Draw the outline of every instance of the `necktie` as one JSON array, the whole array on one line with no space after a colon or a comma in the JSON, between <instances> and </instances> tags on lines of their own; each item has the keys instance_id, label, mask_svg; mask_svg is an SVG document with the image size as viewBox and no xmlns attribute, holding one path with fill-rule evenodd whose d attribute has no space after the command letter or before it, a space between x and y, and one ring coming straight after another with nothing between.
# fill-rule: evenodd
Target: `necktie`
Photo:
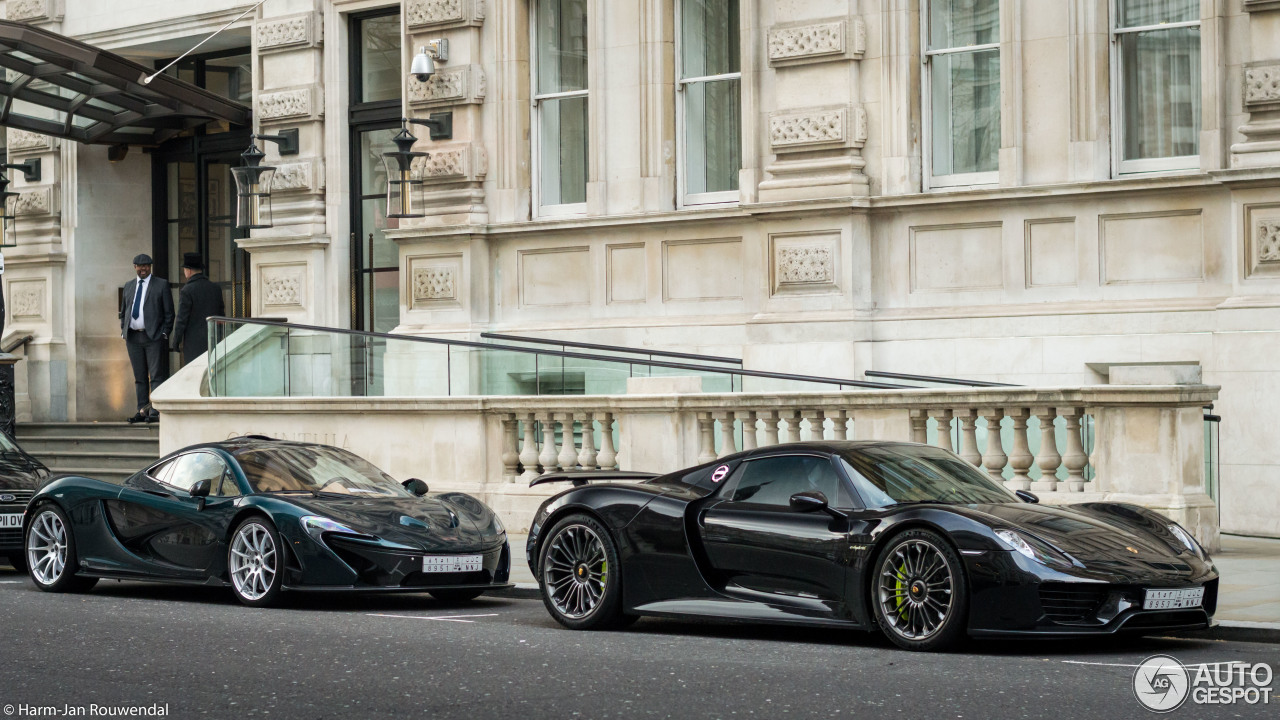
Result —
<instances>
[{"instance_id":1,"label":"necktie","mask_svg":"<svg viewBox=\"0 0 1280 720\"><path fill-rule=\"evenodd\" d=\"M140 314L140 304L142 299L142 295L144 287L144 282L140 279L137 283L137 288L133 304L131 318L137 320Z\"/></svg>"}]
</instances>

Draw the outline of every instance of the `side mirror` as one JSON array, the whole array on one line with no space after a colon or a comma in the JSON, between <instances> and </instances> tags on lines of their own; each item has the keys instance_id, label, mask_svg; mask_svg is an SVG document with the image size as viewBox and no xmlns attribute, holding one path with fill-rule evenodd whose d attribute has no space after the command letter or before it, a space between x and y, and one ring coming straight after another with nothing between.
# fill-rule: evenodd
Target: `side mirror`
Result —
<instances>
[{"instance_id":1,"label":"side mirror","mask_svg":"<svg viewBox=\"0 0 1280 720\"><path fill-rule=\"evenodd\" d=\"M208 497L211 491L212 484L210 479L201 479L192 486L189 493L191 497L202 498Z\"/></svg>"},{"instance_id":2,"label":"side mirror","mask_svg":"<svg viewBox=\"0 0 1280 720\"><path fill-rule=\"evenodd\" d=\"M823 511L828 508L828 501L824 494L819 491L806 491L793 494L789 500L790 508L795 511L802 512L812 512Z\"/></svg>"},{"instance_id":3,"label":"side mirror","mask_svg":"<svg viewBox=\"0 0 1280 720\"><path fill-rule=\"evenodd\" d=\"M1025 490L1015 490L1015 495L1021 500L1026 503L1036 504L1039 503L1039 499L1037 495Z\"/></svg>"},{"instance_id":4,"label":"side mirror","mask_svg":"<svg viewBox=\"0 0 1280 720\"><path fill-rule=\"evenodd\" d=\"M406 490L417 496L425 496L429 491L429 486L423 481L416 478L411 478L406 480L402 484Z\"/></svg>"}]
</instances>

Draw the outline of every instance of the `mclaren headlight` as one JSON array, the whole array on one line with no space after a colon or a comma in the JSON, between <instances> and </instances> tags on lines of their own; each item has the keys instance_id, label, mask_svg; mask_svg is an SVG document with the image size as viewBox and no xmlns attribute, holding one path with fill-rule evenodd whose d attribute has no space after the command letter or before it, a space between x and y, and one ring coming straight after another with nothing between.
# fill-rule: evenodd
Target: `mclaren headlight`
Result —
<instances>
[{"instance_id":1,"label":"mclaren headlight","mask_svg":"<svg viewBox=\"0 0 1280 720\"><path fill-rule=\"evenodd\" d=\"M1070 558L1033 537L1011 529L999 529L994 532L1010 549L1042 564L1060 566L1070 566L1074 564Z\"/></svg>"},{"instance_id":2,"label":"mclaren headlight","mask_svg":"<svg viewBox=\"0 0 1280 720\"><path fill-rule=\"evenodd\" d=\"M1189 532L1175 522L1171 522L1167 527L1168 531L1188 550L1201 559L1206 559L1207 555L1203 549Z\"/></svg>"},{"instance_id":3,"label":"mclaren headlight","mask_svg":"<svg viewBox=\"0 0 1280 720\"><path fill-rule=\"evenodd\" d=\"M504 526L496 512L493 515L493 525L496 530L496 533L499 535L505 534L505 526Z\"/></svg>"},{"instance_id":4,"label":"mclaren headlight","mask_svg":"<svg viewBox=\"0 0 1280 720\"><path fill-rule=\"evenodd\" d=\"M364 535L338 522L322 516L305 516L300 519L300 523L306 532L317 541L321 541L323 533L332 532L364 537Z\"/></svg>"}]
</instances>

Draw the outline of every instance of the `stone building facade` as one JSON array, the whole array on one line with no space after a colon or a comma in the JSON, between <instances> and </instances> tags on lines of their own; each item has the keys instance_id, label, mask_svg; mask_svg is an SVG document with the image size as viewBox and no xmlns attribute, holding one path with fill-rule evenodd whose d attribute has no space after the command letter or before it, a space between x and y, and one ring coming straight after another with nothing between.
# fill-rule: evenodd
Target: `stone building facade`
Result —
<instances>
[{"instance_id":1,"label":"stone building facade","mask_svg":"<svg viewBox=\"0 0 1280 720\"><path fill-rule=\"evenodd\" d=\"M1115 365L1194 362L1220 391L1222 530L1280 536L1280 451L1270 437L1271 411L1280 398L1280 2L1273 0L382 0L268 0L215 44L240 60L259 131L300 130L301 152L282 159L269 144L267 161L280 167L274 190L275 227L238 238L196 229L206 251L242 268L243 313L329 326L462 338L490 330L743 357L748 368L844 377L884 370L1044 386L1103 384ZM128 413L128 367L112 307L132 256L169 241L156 205L160 156L135 151L114 164L105 150L10 132L10 158L41 157L53 172L21 191L18 246L6 252L7 335L33 333L21 389L24 416L43 420L116 418ZM175 56L252 5L240 1L7 0L7 14L149 63ZM432 142L420 127L428 216L399 222L381 216L377 160L404 112L416 117L452 113L452 138ZM446 39L449 55L426 84L405 73L419 46Z\"/></svg>"}]
</instances>

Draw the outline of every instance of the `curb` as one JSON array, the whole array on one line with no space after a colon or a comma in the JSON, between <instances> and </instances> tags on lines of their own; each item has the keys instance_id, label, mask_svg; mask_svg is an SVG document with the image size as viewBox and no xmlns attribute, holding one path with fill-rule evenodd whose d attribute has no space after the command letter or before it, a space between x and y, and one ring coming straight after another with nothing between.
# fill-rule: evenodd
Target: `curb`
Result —
<instances>
[{"instance_id":1,"label":"curb","mask_svg":"<svg viewBox=\"0 0 1280 720\"><path fill-rule=\"evenodd\" d=\"M1280 623L1270 623L1239 621L1222 621L1207 629L1191 631L1174 632L1169 634L1170 637L1224 641L1280 644Z\"/></svg>"},{"instance_id":2,"label":"curb","mask_svg":"<svg viewBox=\"0 0 1280 720\"><path fill-rule=\"evenodd\" d=\"M541 595L539 586L535 583L516 583L515 587L488 593L486 594L493 597L502 597L520 599L539 599Z\"/></svg>"}]
</instances>

